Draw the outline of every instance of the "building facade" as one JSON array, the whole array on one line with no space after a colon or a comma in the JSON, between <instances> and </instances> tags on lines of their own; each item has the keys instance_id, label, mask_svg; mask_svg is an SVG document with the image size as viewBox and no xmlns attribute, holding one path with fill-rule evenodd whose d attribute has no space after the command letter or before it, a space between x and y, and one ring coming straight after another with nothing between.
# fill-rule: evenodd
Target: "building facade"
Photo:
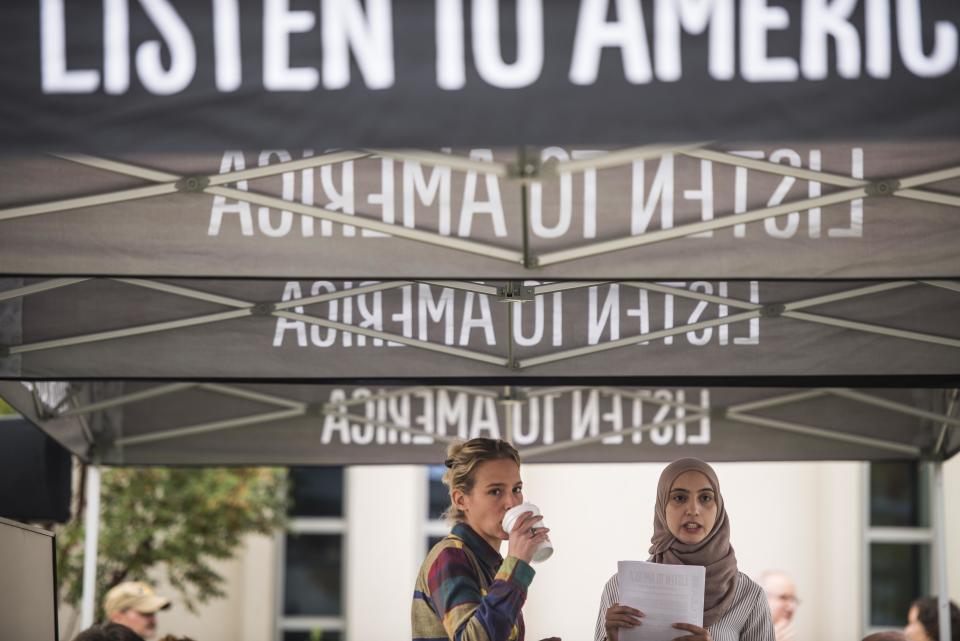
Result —
<instances>
[{"instance_id":1,"label":"building facade","mask_svg":"<svg viewBox=\"0 0 960 641\"><path fill-rule=\"evenodd\" d=\"M272 537L249 537L236 559L219 566L228 582L228 596L204 607L197 616L178 606L160 614L159 632L190 636L197 641L372 641L410 639L409 610L414 577L430 543L447 530L437 518L447 502L438 469L418 466L362 466L346 468L293 468L290 531ZM755 576L765 569L780 569L794 577L801 602L795 619L800 640L856 640L878 627L904 625L908 600L932 589L942 565L933 557L927 473L909 464L822 463L741 463L716 465L731 522L732 540L741 570ZM538 567L524 610L529 640L558 636L566 640L592 639L602 585L616 570L617 560L647 558L659 464L524 465L525 496L543 510L557 552ZM960 533L960 457L945 464L947 533ZM960 551L948 543L947 569L953 598L960 601Z\"/></svg>"}]
</instances>

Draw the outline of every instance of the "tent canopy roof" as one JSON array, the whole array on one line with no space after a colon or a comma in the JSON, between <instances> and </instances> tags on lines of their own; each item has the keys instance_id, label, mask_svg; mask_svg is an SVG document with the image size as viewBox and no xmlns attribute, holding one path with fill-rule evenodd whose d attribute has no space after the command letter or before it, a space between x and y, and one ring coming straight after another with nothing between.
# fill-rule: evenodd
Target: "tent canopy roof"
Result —
<instances>
[{"instance_id":1,"label":"tent canopy roof","mask_svg":"<svg viewBox=\"0 0 960 641\"><path fill-rule=\"evenodd\" d=\"M657 145L591 151L567 146L524 151L529 160L518 159L516 149L459 149L451 153L405 150L311 152L278 150L248 153L232 150L209 154L95 156L69 155L0 158L5 190L0 194L1 270L5 273L62 276L93 275L376 279L389 278L529 279L878 278L953 278L960 274L960 228L955 223L960 202L960 146L953 139L935 143L802 143L794 142Z\"/></svg>"},{"instance_id":2,"label":"tent canopy roof","mask_svg":"<svg viewBox=\"0 0 960 641\"><path fill-rule=\"evenodd\" d=\"M770 460L941 460L960 450L960 419L956 415L958 391L937 389L862 390L847 388L640 388L597 386L536 387L430 386L343 386L292 384L113 382L32 383L0 382L0 391L31 419L78 456L108 464L286 464L436 463L452 440L483 436L509 438L518 446L526 462L668 461L687 454L719 461Z\"/></svg>"},{"instance_id":3,"label":"tent canopy roof","mask_svg":"<svg viewBox=\"0 0 960 641\"><path fill-rule=\"evenodd\" d=\"M0 376L5 396L78 453L111 462L221 462L333 460L343 452L322 437L410 439L410 447L359 449L415 457L443 444L435 415L442 391L391 394L380 382L457 382L482 388L457 392L473 426L510 427L543 460L660 456L633 447L672 437L658 452L709 444L719 458L940 457L957 451L951 389L960 375L960 227L955 223L960 200L960 76L956 72L960 5L954 2L871 4L847 17L842 39L807 2L775 7L717 2L710 13L692 16L690 4L636 2L608 21L604 3L519 1L514 12L475 1L469 21L457 2L370 0L297 9L306 31L291 32L259 2L179 3L162 20L138 5L81 10L61 2L0 6L0 43L19 68L0 79L0 275ZM361 402L363 421L342 416L330 382L360 383L381 400ZM68 395L51 405L16 381L71 380ZM527 400L498 406L492 380L523 390ZM550 395L535 386L549 380L593 387ZM103 36L106 22L131 38L125 47ZM599 386L611 382L658 386L604 393ZM801 400L750 413L772 396ZM862 386L894 381L903 389L862 391ZM620 420L620 434L600 434L600 425ZM692 388L708 380L725 383L717 389Z\"/></svg>"}]
</instances>

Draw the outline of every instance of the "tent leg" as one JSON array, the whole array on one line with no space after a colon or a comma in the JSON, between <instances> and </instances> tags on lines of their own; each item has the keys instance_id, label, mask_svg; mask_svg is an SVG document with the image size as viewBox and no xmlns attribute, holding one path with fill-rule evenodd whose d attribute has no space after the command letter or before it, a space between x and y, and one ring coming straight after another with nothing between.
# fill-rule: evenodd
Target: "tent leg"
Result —
<instances>
[{"instance_id":1,"label":"tent leg","mask_svg":"<svg viewBox=\"0 0 960 641\"><path fill-rule=\"evenodd\" d=\"M933 498L934 536L935 547L934 556L937 575L939 637L940 641L951 641L951 627L946 550L945 512L942 461L935 461L933 465Z\"/></svg>"},{"instance_id":2,"label":"tent leg","mask_svg":"<svg viewBox=\"0 0 960 641\"><path fill-rule=\"evenodd\" d=\"M85 541L81 609L81 629L85 630L94 624L96 589L96 577L100 516L100 465L90 465L87 471L86 483Z\"/></svg>"},{"instance_id":3,"label":"tent leg","mask_svg":"<svg viewBox=\"0 0 960 641\"><path fill-rule=\"evenodd\" d=\"M504 440L514 446L515 427L514 422L515 414L514 416L515 403L511 402L504 402L502 405L504 412L504 419L505 431ZM512 398L514 395L510 386L505 386L503 393L505 398ZM512 328L512 319L509 326ZM507 304L512 306L512 302ZM512 344L511 349L512 352ZM512 355L511 360L512 363Z\"/></svg>"}]
</instances>

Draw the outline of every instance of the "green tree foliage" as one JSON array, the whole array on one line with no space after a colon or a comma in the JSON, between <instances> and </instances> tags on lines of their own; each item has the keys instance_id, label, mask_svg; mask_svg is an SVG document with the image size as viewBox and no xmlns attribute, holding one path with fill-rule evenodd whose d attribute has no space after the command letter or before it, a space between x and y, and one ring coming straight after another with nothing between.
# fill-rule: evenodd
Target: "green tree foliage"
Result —
<instances>
[{"instance_id":1,"label":"green tree foliage","mask_svg":"<svg viewBox=\"0 0 960 641\"><path fill-rule=\"evenodd\" d=\"M284 526L287 505L286 474L282 469L260 468L101 468L101 517L97 577L97 601L99 609L106 591L120 582L164 576L182 596L184 604L195 613L198 605L223 595L224 578L213 569L213 561L232 558L244 534L269 534ZM61 600L76 606L81 600L84 533L82 513L58 531L58 570Z\"/></svg>"}]
</instances>

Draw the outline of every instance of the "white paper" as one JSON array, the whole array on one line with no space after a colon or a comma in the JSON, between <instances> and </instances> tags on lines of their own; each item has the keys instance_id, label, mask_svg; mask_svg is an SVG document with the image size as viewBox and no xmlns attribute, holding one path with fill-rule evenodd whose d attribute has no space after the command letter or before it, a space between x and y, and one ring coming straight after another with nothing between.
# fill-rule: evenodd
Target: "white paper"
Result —
<instances>
[{"instance_id":1,"label":"white paper","mask_svg":"<svg viewBox=\"0 0 960 641\"><path fill-rule=\"evenodd\" d=\"M675 623L689 623L702 627L704 598L705 570L704 566L671 565L637 561L620 561L618 565L619 603L638 609L645 614L641 625L633 628L621 628L619 635L620 641L668 641L690 633L671 626Z\"/></svg>"}]
</instances>

